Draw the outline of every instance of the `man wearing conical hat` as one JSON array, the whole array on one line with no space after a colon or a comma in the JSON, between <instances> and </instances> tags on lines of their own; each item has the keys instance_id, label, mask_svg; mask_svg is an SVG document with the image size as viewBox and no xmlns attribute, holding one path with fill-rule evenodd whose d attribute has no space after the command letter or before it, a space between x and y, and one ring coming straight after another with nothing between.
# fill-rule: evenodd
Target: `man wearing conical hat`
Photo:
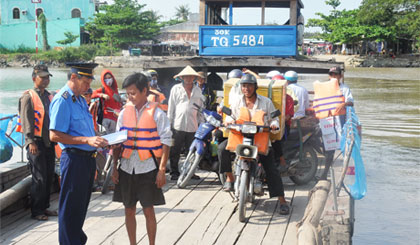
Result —
<instances>
[{"instance_id":1,"label":"man wearing conical hat","mask_svg":"<svg viewBox=\"0 0 420 245\"><path fill-rule=\"evenodd\" d=\"M178 164L182 148L188 149L194 138L195 131L197 131L199 123L202 121L202 117L194 107L194 103L202 107L204 99L200 90L194 83L200 76L192 67L187 66L178 74L173 77L181 81L182 82L173 86L170 93L168 107L168 117L171 123L171 126L173 130L173 143L170 150L170 154L171 180L177 180L180 173L179 174ZM193 176L196 180L199 176Z\"/></svg>"}]
</instances>

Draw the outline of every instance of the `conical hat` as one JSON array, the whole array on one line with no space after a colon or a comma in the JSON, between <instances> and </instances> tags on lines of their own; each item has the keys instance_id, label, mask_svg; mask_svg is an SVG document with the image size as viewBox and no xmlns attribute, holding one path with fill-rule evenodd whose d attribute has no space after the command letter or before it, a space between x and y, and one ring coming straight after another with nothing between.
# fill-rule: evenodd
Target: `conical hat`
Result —
<instances>
[{"instance_id":1,"label":"conical hat","mask_svg":"<svg viewBox=\"0 0 420 245\"><path fill-rule=\"evenodd\" d=\"M192 67L188 65L189 66L187 66L178 74L173 77L175 78L183 76L194 76L201 77Z\"/></svg>"}]
</instances>

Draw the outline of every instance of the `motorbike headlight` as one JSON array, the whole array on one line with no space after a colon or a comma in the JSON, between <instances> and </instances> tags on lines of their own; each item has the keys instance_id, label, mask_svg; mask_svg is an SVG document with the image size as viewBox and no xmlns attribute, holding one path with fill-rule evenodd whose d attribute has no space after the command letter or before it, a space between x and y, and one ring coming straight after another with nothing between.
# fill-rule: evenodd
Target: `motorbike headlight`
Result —
<instances>
[{"instance_id":1,"label":"motorbike headlight","mask_svg":"<svg viewBox=\"0 0 420 245\"><path fill-rule=\"evenodd\" d=\"M256 158L258 154L258 148L255 146L245 145L241 144L237 146L236 153L238 156L246 158Z\"/></svg>"},{"instance_id":2,"label":"motorbike headlight","mask_svg":"<svg viewBox=\"0 0 420 245\"><path fill-rule=\"evenodd\" d=\"M242 125L242 133L247 134L256 134L257 132L257 126L253 125L248 125L244 124L246 125Z\"/></svg>"},{"instance_id":3,"label":"motorbike headlight","mask_svg":"<svg viewBox=\"0 0 420 245\"><path fill-rule=\"evenodd\" d=\"M246 147L243 151L243 154L247 156L250 155L251 151L247 148Z\"/></svg>"}]
</instances>

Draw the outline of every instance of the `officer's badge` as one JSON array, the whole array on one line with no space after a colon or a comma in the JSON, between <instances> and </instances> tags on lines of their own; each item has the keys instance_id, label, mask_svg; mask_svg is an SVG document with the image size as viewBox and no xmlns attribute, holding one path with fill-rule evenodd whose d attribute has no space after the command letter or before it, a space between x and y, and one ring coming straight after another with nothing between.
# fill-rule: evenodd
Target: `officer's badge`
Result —
<instances>
[{"instance_id":1,"label":"officer's badge","mask_svg":"<svg viewBox=\"0 0 420 245\"><path fill-rule=\"evenodd\" d=\"M62 95L63 98L66 99L70 96L69 95L68 91L65 91Z\"/></svg>"}]
</instances>

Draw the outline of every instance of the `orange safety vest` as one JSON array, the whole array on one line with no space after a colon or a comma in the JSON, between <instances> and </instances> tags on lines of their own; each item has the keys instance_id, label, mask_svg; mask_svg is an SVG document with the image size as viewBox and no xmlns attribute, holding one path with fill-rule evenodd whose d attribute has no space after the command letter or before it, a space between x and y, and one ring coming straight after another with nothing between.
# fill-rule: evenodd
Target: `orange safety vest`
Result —
<instances>
[{"instance_id":1,"label":"orange safety vest","mask_svg":"<svg viewBox=\"0 0 420 245\"><path fill-rule=\"evenodd\" d=\"M152 89L149 89L150 93L147 99L148 99L149 102L156 102L158 103L158 107L164 111L167 112L168 108L168 105L166 104L161 104L166 98L164 94L156 90Z\"/></svg>"},{"instance_id":2,"label":"orange safety vest","mask_svg":"<svg viewBox=\"0 0 420 245\"><path fill-rule=\"evenodd\" d=\"M119 130L128 130L128 134L127 141L122 144L124 149L122 155L123 158L129 159L134 149L138 151L139 156L142 161L152 157L151 151L153 151L155 157L159 159L162 155L162 144L160 140L160 137L157 131L157 127L156 123L154 119L154 113L156 108L158 104L154 102L150 102L148 106L144 109L138 122L136 116L136 110L134 105L130 101L126 106L123 115L123 127Z\"/></svg>"},{"instance_id":3,"label":"orange safety vest","mask_svg":"<svg viewBox=\"0 0 420 245\"><path fill-rule=\"evenodd\" d=\"M34 108L34 116L35 120L34 124L35 128L34 132L34 136L41 137L42 137L42 132L45 113L44 105L43 104L41 99L37 93L37 92L32 89L26 91L23 93L29 92L30 96L31 96ZM16 131L19 132L23 133L20 116L18 118ZM51 102L52 96L50 94L49 98Z\"/></svg>"},{"instance_id":4,"label":"orange safety vest","mask_svg":"<svg viewBox=\"0 0 420 245\"><path fill-rule=\"evenodd\" d=\"M256 123L256 125L263 126L264 124L264 118L265 112L261 110L258 110L251 119L250 113L248 109L243 106L240 110L240 114L238 120L235 121L239 124L250 121ZM254 145L258 147L259 154L267 155L269 148L269 132L261 132L254 135ZM238 144L242 144L244 136L243 137L242 133L234 130L229 131L228 141L226 149L233 152L235 151Z\"/></svg>"},{"instance_id":5,"label":"orange safety vest","mask_svg":"<svg viewBox=\"0 0 420 245\"><path fill-rule=\"evenodd\" d=\"M321 82L317 81L313 83L314 89L314 94L313 107L315 114L318 119L325 118L330 116L341 115L345 114L345 110L336 111L337 106L345 102L345 98L340 90L338 81L335 78L327 82Z\"/></svg>"}]
</instances>

